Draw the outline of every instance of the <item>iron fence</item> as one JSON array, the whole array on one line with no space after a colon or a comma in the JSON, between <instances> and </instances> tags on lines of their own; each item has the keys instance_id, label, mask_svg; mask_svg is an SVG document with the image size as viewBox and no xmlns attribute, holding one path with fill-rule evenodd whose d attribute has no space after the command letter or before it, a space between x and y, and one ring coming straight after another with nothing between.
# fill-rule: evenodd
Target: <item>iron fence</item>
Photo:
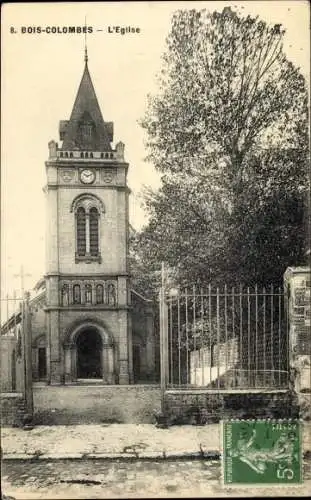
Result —
<instances>
[{"instance_id":1,"label":"iron fence","mask_svg":"<svg viewBox=\"0 0 311 500\"><path fill-rule=\"evenodd\" d=\"M230 288L226 286L214 289L210 285L205 289L187 289L176 291L175 295L159 294L163 302L160 312L162 316L161 328L163 332L161 350L162 362L161 367L165 374L164 381L166 388L198 387L209 389L272 389L285 388L288 383L288 332L286 298L282 289L272 287L259 290L257 286L253 288Z\"/></svg>"}]
</instances>

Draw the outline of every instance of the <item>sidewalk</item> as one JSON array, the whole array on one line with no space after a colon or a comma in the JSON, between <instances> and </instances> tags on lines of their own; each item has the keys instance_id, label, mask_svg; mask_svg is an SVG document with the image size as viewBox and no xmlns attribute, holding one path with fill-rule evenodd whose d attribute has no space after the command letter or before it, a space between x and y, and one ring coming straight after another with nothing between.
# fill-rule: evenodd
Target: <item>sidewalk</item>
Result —
<instances>
[{"instance_id":1,"label":"sidewalk","mask_svg":"<svg viewBox=\"0 0 311 500\"><path fill-rule=\"evenodd\" d=\"M220 425L214 424L203 426L173 426L167 429L159 429L151 424L103 424L99 425L47 426L38 426L29 431L17 428L2 428L1 437L1 446L4 459L59 459L98 458L137 458L146 459L182 457L202 457L218 459L220 451ZM303 430L303 445L304 452L311 452L311 424L306 423Z\"/></svg>"},{"instance_id":2,"label":"sidewalk","mask_svg":"<svg viewBox=\"0 0 311 500\"><path fill-rule=\"evenodd\" d=\"M2 428L1 446L3 451L3 458L21 459L34 458L48 459L73 458L136 458L162 458L176 456L198 455L210 452L217 458L219 451L219 429L217 424L201 427L190 426L173 427L166 429L159 429L151 424L105 424L97 425L54 426L38 426L29 431L17 428Z\"/></svg>"}]
</instances>

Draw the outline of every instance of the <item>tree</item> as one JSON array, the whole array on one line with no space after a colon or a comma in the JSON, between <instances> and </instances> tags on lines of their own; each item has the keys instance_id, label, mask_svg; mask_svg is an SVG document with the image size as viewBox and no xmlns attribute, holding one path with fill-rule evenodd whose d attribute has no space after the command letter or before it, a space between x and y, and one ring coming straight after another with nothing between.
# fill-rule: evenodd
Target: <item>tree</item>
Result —
<instances>
[{"instance_id":1,"label":"tree","mask_svg":"<svg viewBox=\"0 0 311 500\"><path fill-rule=\"evenodd\" d=\"M283 51L284 30L279 25L269 26L258 18L243 17L226 7L221 13L191 10L179 11L174 14L159 82L160 94L149 97L147 113L141 123L147 134L148 158L162 175L162 186L158 192L145 192L145 207L151 217L149 223L139 236L139 247L144 261L154 268L162 260L179 270L179 281L222 280L255 282L280 281L285 268L301 258L303 247L303 206L308 186L307 175L308 147L307 118L307 92L303 76L286 57Z\"/></svg>"},{"instance_id":2,"label":"tree","mask_svg":"<svg viewBox=\"0 0 311 500\"><path fill-rule=\"evenodd\" d=\"M263 21L249 17L241 18L229 8L225 8L222 13L215 12L211 14L204 10L179 11L173 16L171 32L167 39L167 51L163 56L164 64L160 81L161 95L150 98L148 111L142 125L148 132L151 159L158 170L164 172L191 171L184 161L185 156L193 158L205 157L207 152L213 151L230 158L230 181L235 180L237 175L245 165L242 161L252 148L266 138L269 128L273 126L274 142L291 142L292 125L290 121L300 120L306 112L306 92L304 78L283 53L282 46L284 32L279 25L269 27Z\"/></svg>"}]
</instances>

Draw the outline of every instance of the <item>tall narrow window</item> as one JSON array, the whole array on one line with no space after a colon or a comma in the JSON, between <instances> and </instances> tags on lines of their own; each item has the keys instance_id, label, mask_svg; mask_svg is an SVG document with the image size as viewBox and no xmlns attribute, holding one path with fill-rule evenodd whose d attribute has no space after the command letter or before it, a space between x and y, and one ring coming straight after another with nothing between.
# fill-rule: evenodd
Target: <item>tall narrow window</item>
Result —
<instances>
[{"instance_id":1,"label":"tall narrow window","mask_svg":"<svg viewBox=\"0 0 311 500\"><path fill-rule=\"evenodd\" d=\"M111 305L116 305L116 292L115 285L111 283L109 284L108 285L108 304Z\"/></svg>"},{"instance_id":2,"label":"tall narrow window","mask_svg":"<svg viewBox=\"0 0 311 500\"><path fill-rule=\"evenodd\" d=\"M92 285L90 284L86 284L85 287L85 303L87 304L91 304L92 302Z\"/></svg>"},{"instance_id":3,"label":"tall narrow window","mask_svg":"<svg viewBox=\"0 0 311 500\"><path fill-rule=\"evenodd\" d=\"M39 347L38 350L38 374L39 380L45 379L46 375L47 375L46 356L46 348L44 347Z\"/></svg>"},{"instance_id":4,"label":"tall narrow window","mask_svg":"<svg viewBox=\"0 0 311 500\"><path fill-rule=\"evenodd\" d=\"M63 285L61 293L62 299L62 306L68 306L69 302L69 289L67 284Z\"/></svg>"},{"instance_id":5,"label":"tall narrow window","mask_svg":"<svg viewBox=\"0 0 311 500\"><path fill-rule=\"evenodd\" d=\"M104 293L103 285L99 284L96 287L96 303L99 304L103 304L104 300Z\"/></svg>"},{"instance_id":6,"label":"tall narrow window","mask_svg":"<svg viewBox=\"0 0 311 500\"><path fill-rule=\"evenodd\" d=\"M90 262L94 261L101 262L100 247L100 227L101 215L104 211L104 206L100 198L96 195L83 193L74 199L71 206L71 211L74 211L76 223L76 262L84 261L86 262Z\"/></svg>"},{"instance_id":7,"label":"tall narrow window","mask_svg":"<svg viewBox=\"0 0 311 500\"><path fill-rule=\"evenodd\" d=\"M80 256L85 256L86 254L86 217L85 210L83 207L79 207L77 211L77 254Z\"/></svg>"},{"instance_id":8,"label":"tall narrow window","mask_svg":"<svg viewBox=\"0 0 311 500\"><path fill-rule=\"evenodd\" d=\"M96 208L91 208L90 211L89 219L90 223L90 255L93 256L97 256L99 251L98 230L99 223L98 225L99 216L98 212Z\"/></svg>"},{"instance_id":9,"label":"tall narrow window","mask_svg":"<svg viewBox=\"0 0 311 500\"><path fill-rule=\"evenodd\" d=\"M73 303L76 304L80 304L81 302L81 292L80 285L77 284L73 286Z\"/></svg>"},{"instance_id":10,"label":"tall narrow window","mask_svg":"<svg viewBox=\"0 0 311 500\"><path fill-rule=\"evenodd\" d=\"M83 139L89 139L92 137L93 129L93 123L91 122L86 122L82 124L81 125L81 134Z\"/></svg>"}]
</instances>

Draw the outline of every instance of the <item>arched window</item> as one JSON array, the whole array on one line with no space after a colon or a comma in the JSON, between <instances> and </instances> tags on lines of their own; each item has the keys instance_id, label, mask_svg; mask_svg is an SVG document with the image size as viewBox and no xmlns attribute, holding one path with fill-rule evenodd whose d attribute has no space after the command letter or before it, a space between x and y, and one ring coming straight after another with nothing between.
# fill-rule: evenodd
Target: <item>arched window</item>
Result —
<instances>
[{"instance_id":1,"label":"arched window","mask_svg":"<svg viewBox=\"0 0 311 500\"><path fill-rule=\"evenodd\" d=\"M90 284L86 284L85 287L85 303L87 304L91 304L92 302L92 285Z\"/></svg>"},{"instance_id":2,"label":"arched window","mask_svg":"<svg viewBox=\"0 0 311 500\"><path fill-rule=\"evenodd\" d=\"M101 261L100 250L100 221L101 213L104 212L104 206L100 198L92 194L82 194L74 199L71 206L71 211L75 211L76 225L76 262L83 260L88 261Z\"/></svg>"},{"instance_id":3,"label":"arched window","mask_svg":"<svg viewBox=\"0 0 311 500\"><path fill-rule=\"evenodd\" d=\"M89 221L90 223L90 252L91 256L95 256L98 255L99 248L99 244L98 237L99 237L98 230L98 221L99 217L98 210L94 207L90 209Z\"/></svg>"},{"instance_id":4,"label":"arched window","mask_svg":"<svg viewBox=\"0 0 311 500\"><path fill-rule=\"evenodd\" d=\"M109 284L108 285L108 304L111 305L115 305L116 303L116 292L115 285L111 283Z\"/></svg>"},{"instance_id":5,"label":"arched window","mask_svg":"<svg viewBox=\"0 0 311 500\"><path fill-rule=\"evenodd\" d=\"M102 284L98 284L96 287L96 304L103 304L104 300L104 289Z\"/></svg>"},{"instance_id":6,"label":"arched window","mask_svg":"<svg viewBox=\"0 0 311 500\"><path fill-rule=\"evenodd\" d=\"M73 287L73 303L76 304L80 304L81 302L81 289L79 284L75 284Z\"/></svg>"},{"instance_id":7,"label":"arched window","mask_svg":"<svg viewBox=\"0 0 311 500\"><path fill-rule=\"evenodd\" d=\"M85 256L86 254L86 215L85 210L83 207L79 207L77 211L77 252L78 256Z\"/></svg>"},{"instance_id":8,"label":"arched window","mask_svg":"<svg viewBox=\"0 0 311 500\"><path fill-rule=\"evenodd\" d=\"M68 306L69 302L69 288L67 284L66 284L64 285L63 285L61 293L61 305L64 306Z\"/></svg>"}]
</instances>

